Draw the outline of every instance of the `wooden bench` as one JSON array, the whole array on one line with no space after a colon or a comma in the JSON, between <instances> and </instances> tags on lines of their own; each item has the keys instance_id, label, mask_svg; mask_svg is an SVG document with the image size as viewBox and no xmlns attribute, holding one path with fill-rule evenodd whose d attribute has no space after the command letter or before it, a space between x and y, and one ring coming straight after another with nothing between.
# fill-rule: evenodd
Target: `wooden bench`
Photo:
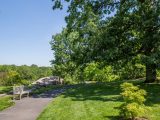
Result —
<instances>
[{"instance_id":1,"label":"wooden bench","mask_svg":"<svg viewBox=\"0 0 160 120\"><path fill-rule=\"evenodd\" d=\"M21 86L13 86L13 99L15 99L15 98L18 94L20 101L22 96L24 94L28 95L26 96L29 97L29 91L25 90L24 91L24 86L23 85Z\"/></svg>"}]
</instances>

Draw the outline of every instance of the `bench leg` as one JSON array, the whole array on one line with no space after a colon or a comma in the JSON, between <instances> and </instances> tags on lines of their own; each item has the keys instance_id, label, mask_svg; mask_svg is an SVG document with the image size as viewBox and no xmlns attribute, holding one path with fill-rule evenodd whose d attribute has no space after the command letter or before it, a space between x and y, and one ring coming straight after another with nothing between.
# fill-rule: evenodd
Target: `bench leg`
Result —
<instances>
[{"instance_id":1,"label":"bench leg","mask_svg":"<svg viewBox=\"0 0 160 120\"><path fill-rule=\"evenodd\" d=\"M22 93L21 95L20 93L20 101L21 99Z\"/></svg>"},{"instance_id":2,"label":"bench leg","mask_svg":"<svg viewBox=\"0 0 160 120\"><path fill-rule=\"evenodd\" d=\"M17 100L15 99L19 96L17 94L13 94L13 100Z\"/></svg>"},{"instance_id":3,"label":"bench leg","mask_svg":"<svg viewBox=\"0 0 160 120\"><path fill-rule=\"evenodd\" d=\"M13 95L13 101L15 99L15 95Z\"/></svg>"}]
</instances>

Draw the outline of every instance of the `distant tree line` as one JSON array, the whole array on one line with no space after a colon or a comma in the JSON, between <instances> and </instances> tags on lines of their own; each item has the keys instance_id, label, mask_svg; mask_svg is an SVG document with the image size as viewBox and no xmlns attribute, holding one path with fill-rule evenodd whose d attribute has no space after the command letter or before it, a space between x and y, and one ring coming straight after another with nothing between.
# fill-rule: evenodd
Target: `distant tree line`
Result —
<instances>
[{"instance_id":1,"label":"distant tree line","mask_svg":"<svg viewBox=\"0 0 160 120\"><path fill-rule=\"evenodd\" d=\"M52 75L52 71L50 67L37 67L39 66L32 64L34 65L29 66L25 65L20 66L12 65L0 65L0 85L7 85L22 84L27 85L38 79L42 77L50 76Z\"/></svg>"}]
</instances>

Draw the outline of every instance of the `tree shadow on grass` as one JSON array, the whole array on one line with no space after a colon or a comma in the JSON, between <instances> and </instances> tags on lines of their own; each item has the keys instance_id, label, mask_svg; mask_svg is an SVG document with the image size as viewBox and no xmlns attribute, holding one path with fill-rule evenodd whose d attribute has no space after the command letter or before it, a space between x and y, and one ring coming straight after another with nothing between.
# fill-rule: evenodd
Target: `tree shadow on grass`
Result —
<instances>
[{"instance_id":1,"label":"tree shadow on grass","mask_svg":"<svg viewBox=\"0 0 160 120\"><path fill-rule=\"evenodd\" d=\"M88 100L99 101L108 102L106 101L122 102L122 98L120 96L121 90L119 85L125 81L117 81L115 82L97 83L79 84L67 87L70 89L66 89L66 91L65 93L63 89L62 92L59 88L59 90L52 90L48 92L46 92L37 96L32 96L36 98L38 97L45 98L51 98L55 97L61 93L62 93L64 98L70 97L73 101L84 101ZM160 104L160 84L144 84L143 81L130 81L128 82L132 82L136 85L139 85L139 87L146 90L147 91L146 102L145 104L148 106L152 106L155 104Z\"/></svg>"},{"instance_id":2,"label":"tree shadow on grass","mask_svg":"<svg viewBox=\"0 0 160 120\"><path fill-rule=\"evenodd\" d=\"M54 98L63 93L64 93L65 90L73 87L70 85L65 85L67 86L62 86L56 87L55 85L55 87L54 86L50 86L51 88L50 88L46 90L44 88L44 93L43 91L42 93L43 89L42 90L40 93L41 94L36 94L32 93L31 96L33 98ZM48 86L44 87L47 88L47 87ZM54 88L52 88L52 87L54 87Z\"/></svg>"},{"instance_id":3,"label":"tree shadow on grass","mask_svg":"<svg viewBox=\"0 0 160 120\"><path fill-rule=\"evenodd\" d=\"M120 93L120 89L119 84L107 83L92 83L88 84L78 85L76 87L68 90L63 95L64 98L71 97L73 101L83 101L88 100L103 101L103 102L110 101L120 101L122 100L119 95Z\"/></svg>"},{"instance_id":4,"label":"tree shadow on grass","mask_svg":"<svg viewBox=\"0 0 160 120\"><path fill-rule=\"evenodd\" d=\"M121 91L120 86L120 84L124 82L120 81L116 82L104 83L97 83L81 84L77 85L73 88L72 89L68 89L67 92L63 93L63 97L65 98L67 97L71 97L73 101L77 101L94 100L102 101L104 102L109 101L122 102L122 98L120 96ZM147 91L146 102L145 104L148 106L153 106L155 104L160 104L160 84L144 84L142 80L138 80L136 81L130 81L128 82L133 82L134 84L139 86L141 88Z\"/></svg>"},{"instance_id":5,"label":"tree shadow on grass","mask_svg":"<svg viewBox=\"0 0 160 120\"><path fill-rule=\"evenodd\" d=\"M59 95L64 92L64 89L58 89L53 91L49 91L39 94L33 94L32 97L35 98L54 98L58 96Z\"/></svg>"},{"instance_id":6,"label":"tree shadow on grass","mask_svg":"<svg viewBox=\"0 0 160 120\"><path fill-rule=\"evenodd\" d=\"M105 120L107 118L110 120L125 120L123 119L119 116L104 116Z\"/></svg>"},{"instance_id":7,"label":"tree shadow on grass","mask_svg":"<svg viewBox=\"0 0 160 120\"><path fill-rule=\"evenodd\" d=\"M145 104L148 106L153 106L155 104L160 104L160 84L155 84L157 83L153 84L155 83L151 84L140 83L139 85L140 87L141 88L145 90L146 90L147 93L146 100Z\"/></svg>"}]
</instances>

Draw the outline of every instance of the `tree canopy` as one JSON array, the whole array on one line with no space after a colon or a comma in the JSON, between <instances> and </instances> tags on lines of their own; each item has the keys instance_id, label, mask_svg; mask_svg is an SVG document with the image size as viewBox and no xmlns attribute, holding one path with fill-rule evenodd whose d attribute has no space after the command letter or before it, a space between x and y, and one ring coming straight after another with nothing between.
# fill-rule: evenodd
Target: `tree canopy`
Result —
<instances>
[{"instance_id":1,"label":"tree canopy","mask_svg":"<svg viewBox=\"0 0 160 120\"><path fill-rule=\"evenodd\" d=\"M95 61L99 61L108 64L119 63L130 62L134 58L138 56L140 59L142 64L146 66L146 82L154 82L156 79L156 70L160 61L159 57L160 57L160 0L100 0L80 0L82 1L74 0L64 0L62 3L61 0L54 0L53 10L58 8L63 9L63 3L64 1L68 2L68 7L66 19L67 26L65 30L65 34L64 41L67 42L67 46L65 52L67 52L70 61L74 62L78 66L82 66L90 62ZM58 57L55 57L55 60L58 60Z\"/></svg>"}]
</instances>

